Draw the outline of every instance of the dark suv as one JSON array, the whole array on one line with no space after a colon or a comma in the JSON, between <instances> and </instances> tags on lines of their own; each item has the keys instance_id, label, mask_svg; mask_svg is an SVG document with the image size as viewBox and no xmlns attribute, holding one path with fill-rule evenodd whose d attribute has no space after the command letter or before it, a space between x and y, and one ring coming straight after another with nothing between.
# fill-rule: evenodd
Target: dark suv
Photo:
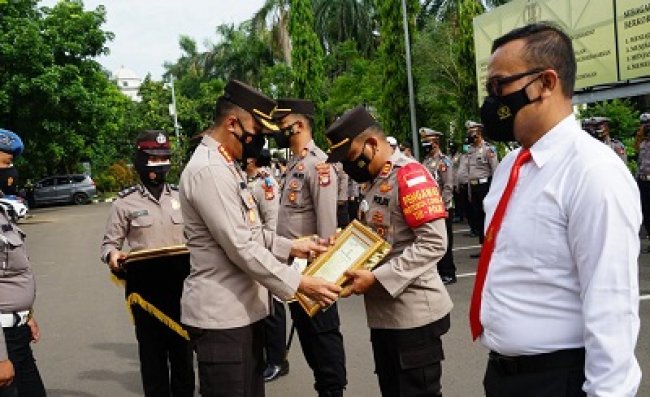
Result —
<instances>
[{"instance_id":1,"label":"dark suv","mask_svg":"<svg viewBox=\"0 0 650 397\"><path fill-rule=\"evenodd\" d=\"M67 203L84 204L89 202L96 194L96 188L95 183L90 176L81 174L73 174L71 175L64 175L45 178L38 182L34 187L34 201L35 205L41 205L57 203Z\"/></svg>"}]
</instances>

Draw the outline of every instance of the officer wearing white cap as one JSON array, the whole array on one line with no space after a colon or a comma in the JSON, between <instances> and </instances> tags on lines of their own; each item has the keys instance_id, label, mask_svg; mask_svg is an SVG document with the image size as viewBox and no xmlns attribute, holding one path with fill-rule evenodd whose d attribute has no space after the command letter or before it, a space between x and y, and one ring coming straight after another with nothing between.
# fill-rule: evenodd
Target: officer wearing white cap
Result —
<instances>
[{"instance_id":1,"label":"officer wearing white cap","mask_svg":"<svg viewBox=\"0 0 650 397\"><path fill-rule=\"evenodd\" d=\"M448 331L450 324L449 313L453 304L435 268L446 249L445 208L436 183L430 174L421 164L399 152L393 152L380 126L361 105L346 113L329 127L326 134L330 147L328 162L341 162L350 177L361 183L367 183L361 221L392 244L392 250L373 271L361 270L347 273L354 280L348 291L357 294L363 293L377 377L382 395L387 397L408 396L442 396L440 380L443 354L441 336Z\"/></svg>"},{"instance_id":2,"label":"officer wearing white cap","mask_svg":"<svg viewBox=\"0 0 650 397\"><path fill-rule=\"evenodd\" d=\"M627 164L627 157L625 147L622 142L610 136L610 127L611 119L607 117L595 116L590 119L588 123L589 132L595 137L607 145L622 159L625 164Z\"/></svg>"},{"instance_id":3,"label":"officer wearing white cap","mask_svg":"<svg viewBox=\"0 0 650 397\"><path fill-rule=\"evenodd\" d=\"M493 147L487 144L483 138L483 125L473 121L467 121L465 125L467 129L467 136L466 141L469 145L469 148L464 165L467 169L467 174L469 186L469 199L472 210L472 219L474 224L472 229L479 233L479 241L482 245L484 237L484 231L485 213L483 207L483 201L488 192L493 175L498 163L497 155ZM479 257L476 254L471 257Z\"/></svg>"},{"instance_id":4,"label":"officer wearing white cap","mask_svg":"<svg viewBox=\"0 0 650 397\"><path fill-rule=\"evenodd\" d=\"M33 306L35 298L35 281L24 243L26 234L16 225L4 206L0 206L0 249L4 254L2 271L0 271L0 360L0 396L27 396L44 397L46 392L33 356L30 342L39 340L40 336L38 325L33 317ZM13 167L13 162L23 151L24 146L19 136L8 130L0 129L0 184L7 186L15 184L16 173L4 171Z\"/></svg>"},{"instance_id":5,"label":"officer wearing white cap","mask_svg":"<svg viewBox=\"0 0 650 397\"><path fill-rule=\"evenodd\" d=\"M386 138L388 143L395 153L395 151L397 151L399 152L400 150L398 146L398 142L396 138L392 136L389 136Z\"/></svg>"},{"instance_id":6,"label":"officer wearing white cap","mask_svg":"<svg viewBox=\"0 0 650 397\"><path fill-rule=\"evenodd\" d=\"M289 240L262 228L258 209L238 162L250 157L257 157L265 144L264 131L279 131L271 116L276 103L253 88L239 81L230 80L216 104L214 124L209 127L182 174L180 181L180 198L191 265L190 275L185 280L181 302L181 320L185 324L197 354L201 395L207 396L236 396L259 397L264 395L263 368L264 319L268 316L270 304L269 292L283 300L292 300L298 290L318 303L329 307L337 299L340 288L321 279L303 275L285 264L290 256L304 258L313 257L327 248L312 239Z\"/></svg>"},{"instance_id":7,"label":"officer wearing white cap","mask_svg":"<svg viewBox=\"0 0 650 397\"><path fill-rule=\"evenodd\" d=\"M454 186L452 163L450 158L441 151L441 142L442 133L422 126L419 131L425 154L425 158L422 163L432 175L438 184L448 215L446 219L447 236L448 244L445 254L438 264L438 271L442 280L445 285L456 283L456 268L453 257L453 227L452 223L454 210L453 195L453 184Z\"/></svg>"}]
</instances>

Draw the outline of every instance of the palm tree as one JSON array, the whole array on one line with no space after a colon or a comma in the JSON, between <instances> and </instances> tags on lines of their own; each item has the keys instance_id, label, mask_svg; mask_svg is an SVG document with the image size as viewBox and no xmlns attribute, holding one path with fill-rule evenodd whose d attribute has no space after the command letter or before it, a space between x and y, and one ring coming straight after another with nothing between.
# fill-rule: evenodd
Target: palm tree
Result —
<instances>
[{"instance_id":1,"label":"palm tree","mask_svg":"<svg viewBox=\"0 0 650 397\"><path fill-rule=\"evenodd\" d=\"M252 32L257 35L263 37L265 36L264 31L270 32L270 44L274 53L279 53L282 59L289 65L291 65L291 39L288 31L289 17L290 0L266 0L264 4L255 14L252 19Z\"/></svg>"},{"instance_id":2,"label":"palm tree","mask_svg":"<svg viewBox=\"0 0 650 397\"><path fill-rule=\"evenodd\" d=\"M338 43L350 40L356 42L360 52L369 56L376 48L376 33L377 27L376 12L373 0L313 0L315 19L315 24L314 28L319 37L324 48L329 52Z\"/></svg>"}]
</instances>

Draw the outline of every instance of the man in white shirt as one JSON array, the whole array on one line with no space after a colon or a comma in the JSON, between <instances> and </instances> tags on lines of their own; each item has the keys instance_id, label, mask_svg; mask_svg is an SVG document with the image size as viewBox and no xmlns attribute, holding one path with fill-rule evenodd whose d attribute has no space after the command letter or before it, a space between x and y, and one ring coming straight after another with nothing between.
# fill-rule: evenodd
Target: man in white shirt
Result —
<instances>
[{"instance_id":1,"label":"man in white shirt","mask_svg":"<svg viewBox=\"0 0 650 397\"><path fill-rule=\"evenodd\" d=\"M639 328L638 256L641 215L638 190L632 177L615 153L582 130L572 113L571 99L575 82L576 62L570 38L556 26L542 23L515 29L494 42L488 68L487 97L481 109L482 120L489 140L517 141L523 146L507 155L497 169L484 204L486 213L486 240L481 255L470 313L472 332L491 351L483 384L487 396L593 396L622 397L635 395L642 375L634 354Z\"/></svg>"}]
</instances>

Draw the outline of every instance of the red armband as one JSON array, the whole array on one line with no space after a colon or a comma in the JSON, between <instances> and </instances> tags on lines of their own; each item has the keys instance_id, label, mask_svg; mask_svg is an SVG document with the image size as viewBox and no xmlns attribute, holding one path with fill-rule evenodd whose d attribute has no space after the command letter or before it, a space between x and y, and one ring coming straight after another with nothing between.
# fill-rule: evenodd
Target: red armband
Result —
<instances>
[{"instance_id":1,"label":"red armband","mask_svg":"<svg viewBox=\"0 0 650 397\"><path fill-rule=\"evenodd\" d=\"M423 166L418 163L411 163L399 169L397 174L399 203L406 222L412 228L416 228L427 222L447 217L447 213L437 184Z\"/></svg>"}]
</instances>

